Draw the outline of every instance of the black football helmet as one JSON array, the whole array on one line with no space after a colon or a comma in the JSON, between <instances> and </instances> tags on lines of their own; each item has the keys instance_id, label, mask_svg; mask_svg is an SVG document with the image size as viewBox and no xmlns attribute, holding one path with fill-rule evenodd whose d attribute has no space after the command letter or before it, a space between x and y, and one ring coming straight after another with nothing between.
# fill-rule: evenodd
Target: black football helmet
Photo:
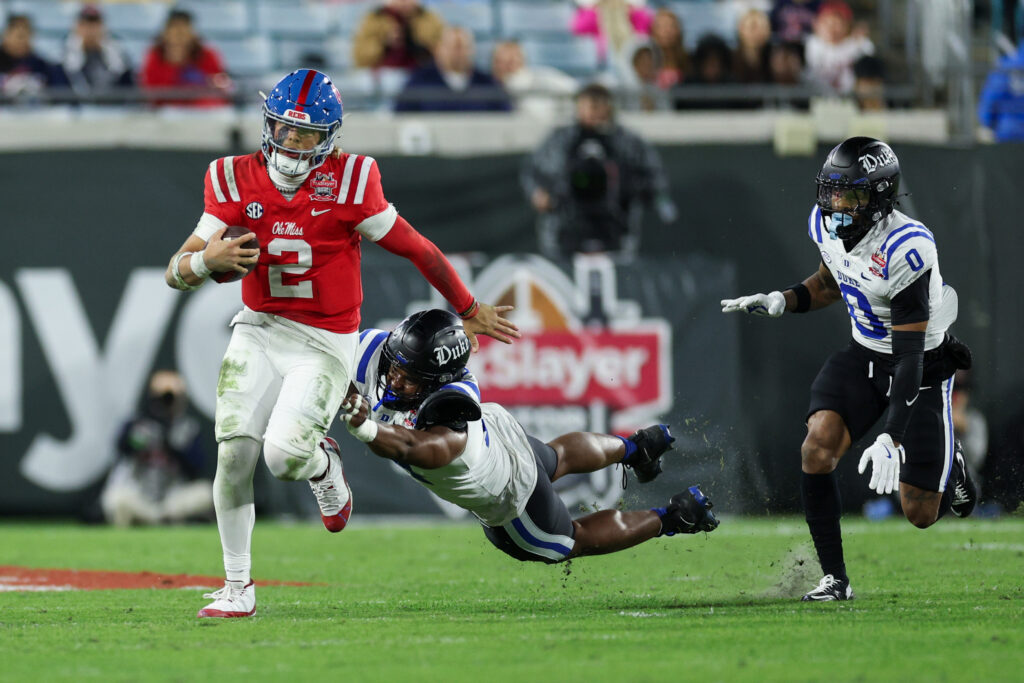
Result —
<instances>
[{"instance_id":1,"label":"black football helmet","mask_svg":"<svg viewBox=\"0 0 1024 683\"><path fill-rule=\"evenodd\" d=\"M900 169L897 157L888 145L876 139L867 137L851 137L832 149L816 179L817 189L817 203L831 233L843 240L857 240L893 210L900 184ZM840 214L840 218L833 219L833 214Z\"/></svg>"},{"instance_id":2,"label":"black football helmet","mask_svg":"<svg viewBox=\"0 0 1024 683\"><path fill-rule=\"evenodd\" d=\"M471 345L459 317L448 311L436 309L414 313L401 322L388 336L383 344L379 361L377 386L379 403L389 410L407 411L417 408L426 398L440 387L461 377L471 352ZM388 372L395 364L422 385L420 391L412 397L400 397L393 392L388 381Z\"/></svg>"}]
</instances>

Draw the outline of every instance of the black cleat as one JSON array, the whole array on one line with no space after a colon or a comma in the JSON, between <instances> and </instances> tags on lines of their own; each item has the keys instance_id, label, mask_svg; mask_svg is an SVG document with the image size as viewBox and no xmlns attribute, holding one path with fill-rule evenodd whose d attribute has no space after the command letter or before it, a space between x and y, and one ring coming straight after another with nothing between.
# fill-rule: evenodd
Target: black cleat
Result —
<instances>
[{"instance_id":1,"label":"black cleat","mask_svg":"<svg viewBox=\"0 0 1024 683\"><path fill-rule=\"evenodd\" d=\"M633 470L639 483L646 483L652 481L662 472L661 461L662 454L671 449L675 438L671 435L668 424L657 424L637 431L628 439L638 446L636 450L630 457L628 463L622 463Z\"/></svg>"},{"instance_id":2,"label":"black cleat","mask_svg":"<svg viewBox=\"0 0 1024 683\"><path fill-rule=\"evenodd\" d=\"M662 518L662 535L672 536L678 533L689 534L694 534L701 531L710 532L718 527L719 521L710 510L713 506L712 502L701 492L698 485L690 486L686 491L675 495L671 498L665 514Z\"/></svg>"},{"instance_id":3,"label":"black cleat","mask_svg":"<svg viewBox=\"0 0 1024 683\"><path fill-rule=\"evenodd\" d=\"M837 579L831 573L823 577L815 589L805 594L800 601L838 601L851 600L855 597L850 586L849 580Z\"/></svg>"},{"instance_id":4,"label":"black cleat","mask_svg":"<svg viewBox=\"0 0 1024 683\"><path fill-rule=\"evenodd\" d=\"M968 517L973 511L977 502L977 489L971 478L964 459L960 442L955 442L954 471L955 483L951 508L954 515L961 518Z\"/></svg>"}]
</instances>

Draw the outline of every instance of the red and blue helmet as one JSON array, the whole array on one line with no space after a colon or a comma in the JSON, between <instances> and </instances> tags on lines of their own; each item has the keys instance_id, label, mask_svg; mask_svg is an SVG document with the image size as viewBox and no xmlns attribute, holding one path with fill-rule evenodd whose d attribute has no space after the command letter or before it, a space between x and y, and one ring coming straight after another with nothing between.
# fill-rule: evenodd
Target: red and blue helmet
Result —
<instances>
[{"instance_id":1,"label":"red and blue helmet","mask_svg":"<svg viewBox=\"0 0 1024 683\"><path fill-rule=\"evenodd\" d=\"M262 150L268 164L283 174L289 176L301 175L323 164L333 149L342 124L343 108L340 93L326 74L310 69L299 69L291 73L278 82L264 101L264 120L262 136Z\"/></svg>"}]
</instances>

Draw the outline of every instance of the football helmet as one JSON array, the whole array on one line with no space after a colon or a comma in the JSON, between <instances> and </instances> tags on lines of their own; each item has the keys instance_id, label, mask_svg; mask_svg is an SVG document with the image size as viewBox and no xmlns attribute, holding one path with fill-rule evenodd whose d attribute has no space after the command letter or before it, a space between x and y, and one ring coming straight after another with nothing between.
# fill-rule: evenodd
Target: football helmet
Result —
<instances>
[{"instance_id":1,"label":"football helmet","mask_svg":"<svg viewBox=\"0 0 1024 683\"><path fill-rule=\"evenodd\" d=\"M281 79L265 98L263 108L262 151L269 165L285 176L293 177L305 174L323 164L331 153L342 125L343 107L340 93L326 74L310 69L298 69Z\"/></svg>"},{"instance_id":2,"label":"football helmet","mask_svg":"<svg viewBox=\"0 0 1024 683\"><path fill-rule=\"evenodd\" d=\"M440 387L461 377L471 351L471 346L459 317L448 311L436 309L414 313L401 322L388 336L383 345L379 361L377 385L379 404L390 410L408 411L418 407L426 398ZM392 390L388 377L390 369L396 365L420 385L417 393L411 396L399 396Z\"/></svg>"},{"instance_id":3,"label":"football helmet","mask_svg":"<svg viewBox=\"0 0 1024 683\"><path fill-rule=\"evenodd\" d=\"M817 203L832 237L844 240L857 240L893 210L900 184L900 169L897 157L888 145L876 139L867 137L851 137L831 150L817 176Z\"/></svg>"}]
</instances>

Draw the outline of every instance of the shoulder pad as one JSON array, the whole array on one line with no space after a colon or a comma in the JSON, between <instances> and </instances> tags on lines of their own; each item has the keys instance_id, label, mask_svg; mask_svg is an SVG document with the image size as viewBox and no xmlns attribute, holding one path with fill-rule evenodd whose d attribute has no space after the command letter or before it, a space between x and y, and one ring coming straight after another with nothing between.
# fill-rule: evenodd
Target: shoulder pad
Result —
<instances>
[{"instance_id":1,"label":"shoulder pad","mask_svg":"<svg viewBox=\"0 0 1024 683\"><path fill-rule=\"evenodd\" d=\"M481 419L481 409L479 403L465 393L456 389L442 389L432 394L425 399L418 409L415 428L422 430L436 425L446 426L459 431L466 429L467 423Z\"/></svg>"}]
</instances>

